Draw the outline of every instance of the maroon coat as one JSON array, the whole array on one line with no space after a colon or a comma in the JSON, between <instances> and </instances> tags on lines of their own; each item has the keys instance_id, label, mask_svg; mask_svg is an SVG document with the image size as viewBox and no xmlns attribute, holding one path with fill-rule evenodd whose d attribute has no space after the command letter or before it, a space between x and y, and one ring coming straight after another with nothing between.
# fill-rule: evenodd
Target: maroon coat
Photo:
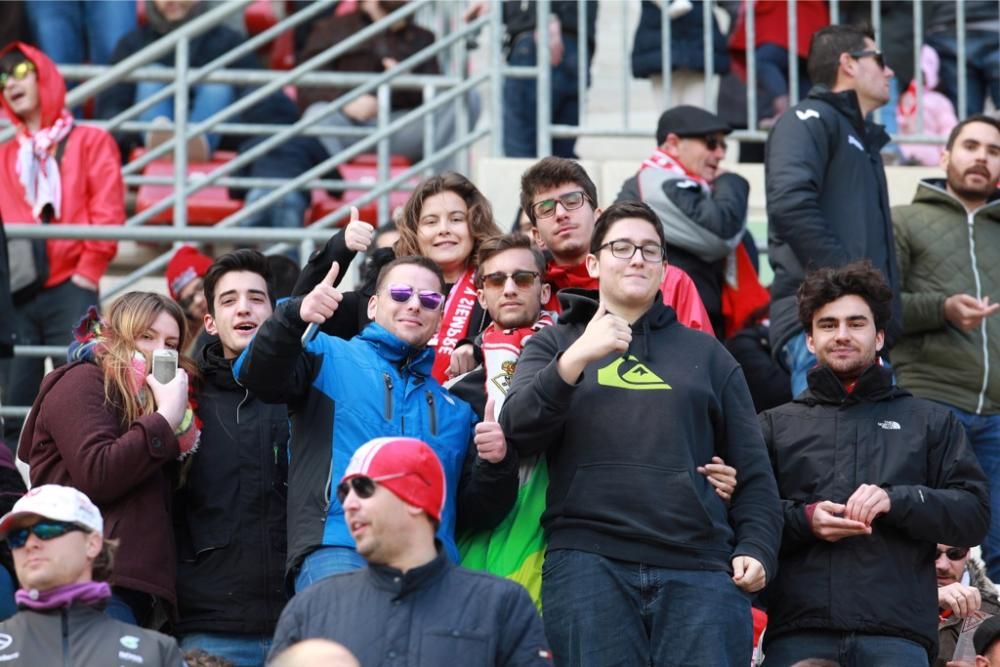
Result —
<instances>
[{"instance_id":1,"label":"maroon coat","mask_svg":"<svg viewBox=\"0 0 1000 667\"><path fill-rule=\"evenodd\" d=\"M72 486L87 494L103 513L106 537L121 540L114 564L113 584L159 596L175 608L176 556L171 518L171 482L166 466L176 460L180 453L178 443L168 422L158 413L142 417L124 429L120 410L105 402L102 370L91 362L78 362L58 368L45 377L22 432L18 457L29 464L32 486L49 483Z\"/></svg>"}]
</instances>

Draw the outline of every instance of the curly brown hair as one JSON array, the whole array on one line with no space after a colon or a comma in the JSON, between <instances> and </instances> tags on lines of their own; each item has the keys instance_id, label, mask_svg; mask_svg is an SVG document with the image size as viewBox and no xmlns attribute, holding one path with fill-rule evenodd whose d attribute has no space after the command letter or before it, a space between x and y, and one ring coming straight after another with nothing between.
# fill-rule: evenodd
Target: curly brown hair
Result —
<instances>
[{"instance_id":1,"label":"curly brown hair","mask_svg":"<svg viewBox=\"0 0 1000 667\"><path fill-rule=\"evenodd\" d=\"M892 317L892 291L881 271L874 267L870 260L860 260L838 268L822 268L807 274L797 293L799 321L807 333L812 334L812 322L816 312L828 304L845 296L854 295L863 299L871 309L876 330L885 331Z\"/></svg>"},{"instance_id":2,"label":"curly brown hair","mask_svg":"<svg viewBox=\"0 0 1000 667\"><path fill-rule=\"evenodd\" d=\"M492 207L488 200L468 178L456 172L448 172L426 179L416 188L404 206L401 218L396 225L401 236L392 247L397 257L422 254L418 243L417 232L425 200L432 196L446 192L452 192L461 198L467 206L467 223L473 242L473 247L466 261L468 267L475 267L477 254L481 243L484 239L502 234L494 219Z\"/></svg>"}]
</instances>

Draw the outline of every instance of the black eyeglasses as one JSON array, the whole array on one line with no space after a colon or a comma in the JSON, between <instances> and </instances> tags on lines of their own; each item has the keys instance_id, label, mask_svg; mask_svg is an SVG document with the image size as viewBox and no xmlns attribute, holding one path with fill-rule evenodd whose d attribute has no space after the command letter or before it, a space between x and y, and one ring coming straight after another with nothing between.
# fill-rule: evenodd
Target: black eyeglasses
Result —
<instances>
[{"instance_id":1,"label":"black eyeglasses","mask_svg":"<svg viewBox=\"0 0 1000 667\"><path fill-rule=\"evenodd\" d=\"M26 543L31 533L41 540L48 541L74 531L85 532L84 528L76 524L58 521L46 520L27 527L16 529L8 532L6 539L9 547L13 550L23 547Z\"/></svg>"},{"instance_id":2,"label":"black eyeglasses","mask_svg":"<svg viewBox=\"0 0 1000 667\"><path fill-rule=\"evenodd\" d=\"M603 244L600 249L609 248L613 256L619 259L630 260L634 257L636 250L640 250L643 260L649 262L658 262L664 259L664 249L661 245L649 243L651 244L638 245L626 240L616 240Z\"/></svg>"},{"instance_id":3,"label":"black eyeglasses","mask_svg":"<svg viewBox=\"0 0 1000 667\"><path fill-rule=\"evenodd\" d=\"M556 213L557 204L561 203L566 211L578 209L589 199L583 191L575 191L566 193L554 198L542 200L532 204L532 209L537 219L550 217Z\"/></svg>"},{"instance_id":4,"label":"black eyeglasses","mask_svg":"<svg viewBox=\"0 0 1000 667\"><path fill-rule=\"evenodd\" d=\"M0 73L0 89L4 88L9 79L22 80L26 78L31 73L36 71L34 64L29 61L22 61L11 68L7 71Z\"/></svg>"},{"instance_id":5,"label":"black eyeglasses","mask_svg":"<svg viewBox=\"0 0 1000 667\"><path fill-rule=\"evenodd\" d=\"M958 561L966 557L969 552L969 548L962 548L952 547L945 550L937 549L935 560L939 559L943 553L951 561Z\"/></svg>"},{"instance_id":6,"label":"black eyeglasses","mask_svg":"<svg viewBox=\"0 0 1000 667\"><path fill-rule=\"evenodd\" d=\"M377 477L357 476L340 483L337 487L336 492L336 497L342 506L352 488L359 498L364 499L370 498L375 492L377 483L403 477L412 474L411 472L403 472Z\"/></svg>"},{"instance_id":7,"label":"black eyeglasses","mask_svg":"<svg viewBox=\"0 0 1000 667\"><path fill-rule=\"evenodd\" d=\"M853 58L858 59L866 57L872 57L880 69L886 69L886 64L883 53L879 50L861 50L848 53Z\"/></svg>"},{"instance_id":8,"label":"black eyeglasses","mask_svg":"<svg viewBox=\"0 0 1000 667\"><path fill-rule=\"evenodd\" d=\"M533 285L535 281L541 274L534 271L520 270L509 274L504 272L495 272L482 276L481 282L484 286L496 289L500 289L504 287L508 278L512 278L517 288L524 289Z\"/></svg>"},{"instance_id":9,"label":"black eyeglasses","mask_svg":"<svg viewBox=\"0 0 1000 667\"><path fill-rule=\"evenodd\" d=\"M437 310L443 302L445 297L441 293L431 290L416 290L413 286L398 284L390 284L388 287L388 292L391 299L399 303L407 303L413 296L416 292L421 307L428 310Z\"/></svg>"}]
</instances>

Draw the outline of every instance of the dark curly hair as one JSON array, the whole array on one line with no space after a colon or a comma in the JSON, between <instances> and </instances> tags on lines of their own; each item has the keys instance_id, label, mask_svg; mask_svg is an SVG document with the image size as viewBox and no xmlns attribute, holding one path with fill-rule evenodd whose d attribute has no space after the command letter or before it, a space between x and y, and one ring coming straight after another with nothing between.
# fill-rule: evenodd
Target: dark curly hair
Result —
<instances>
[{"instance_id":1,"label":"dark curly hair","mask_svg":"<svg viewBox=\"0 0 1000 667\"><path fill-rule=\"evenodd\" d=\"M812 334L812 323L815 313L826 305L844 296L855 295L865 300L872 312L876 330L885 331L891 319L893 293L881 271L875 268L869 260L860 260L839 268L822 268L809 273L803 281L797 292L799 321L807 333Z\"/></svg>"}]
</instances>

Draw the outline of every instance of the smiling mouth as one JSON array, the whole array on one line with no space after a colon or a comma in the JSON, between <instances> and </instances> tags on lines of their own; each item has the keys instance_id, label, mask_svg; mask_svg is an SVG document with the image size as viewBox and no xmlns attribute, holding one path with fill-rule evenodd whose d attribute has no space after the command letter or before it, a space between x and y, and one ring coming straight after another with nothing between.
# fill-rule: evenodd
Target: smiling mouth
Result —
<instances>
[{"instance_id":1,"label":"smiling mouth","mask_svg":"<svg viewBox=\"0 0 1000 667\"><path fill-rule=\"evenodd\" d=\"M235 326L234 330L245 333L254 332L258 327L255 323L243 323Z\"/></svg>"}]
</instances>

